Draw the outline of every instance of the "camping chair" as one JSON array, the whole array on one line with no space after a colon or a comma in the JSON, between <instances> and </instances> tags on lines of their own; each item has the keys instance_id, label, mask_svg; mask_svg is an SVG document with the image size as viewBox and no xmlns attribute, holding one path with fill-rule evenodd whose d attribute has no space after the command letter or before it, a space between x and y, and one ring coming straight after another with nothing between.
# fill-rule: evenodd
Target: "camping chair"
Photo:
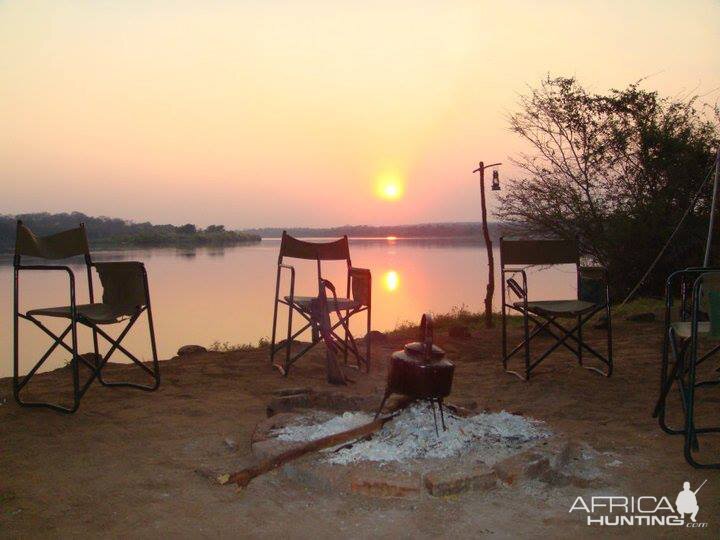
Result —
<instances>
[{"instance_id":1,"label":"camping chair","mask_svg":"<svg viewBox=\"0 0 720 540\"><path fill-rule=\"evenodd\" d=\"M524 380L528 380L532 371L554 351L562 345L577 357L579 365L607 377L611 376L613 365L610 303L607 273L603 267L580 267L577 242L553 239L537 240L500 238L502 289L502 349L504 369ZM577 283L577 299L532 301L528 299L527 277L524 266L542 265L548 266L573 263L576 267ZM603 356L583 340L582 327L596 314L604 310L607 326L607 356ZM523 315L524 340L508 353L507 336L507 310L515 310ZM531 360L531 340L542 333L555 338L555 343L535 359ZM508 369L509 360L520 351L524 351L524 365L522 371ZM600 361L605 370L584 363L584 350ZM574 325L570 327L562 326L557 319L574 319ZM515 279L519 274L522 278L522 287ZM531 331L530 322L535 325ZM513 295L518 300L512 301Z\"/></svg>"},{"instance_id":2,"label":"camping chair","mask_svg":"<svg viewBox=\"0 0 720 540\"><path fill-rule=\"evenodd\" d=\"M15 400L22 406L45 407L70 414L77 410L81 399L96 377L103 386L136 388L148 391L156 390L160 383L159 369L146 270L141 262L112 262L92 263L85 228L82 223L78 228L43 237L36 237L27 226L18 220L14 260L14 333L13 386ZM43 364L59 345L72 355L70 362L73 386L73 400L71 406L52 403L22 401L21 392ZM32 309L24 313L19 312L20 271L66 271L69 279L69 306ZM21 380L19 374L19 318L31 322L55 341ZM153 382L148 385L131 382L111 382L103 379L102 370L117 349L151 376ZM147 313L153 360L152 370L120 344L143 312ZM83 255L87 271L89 304L78 304L76 300L75 274L68 265L27 265L22 262L23 256L51 260L64 259ZM94 355L78 354L78 323L88 327L93 331ZM68 326L59 334L55 334L40 319L45 317L68 319ZM92 267L99 275L103 289L102 302L94 303ZM115 339L100 326L126 321L126 325ZM99 351L98 335L110 343L110 347L102 357ZM90 371L89 376L80 384L80 369L81 363ZM69 333L71 338L71 346L64 342Z\"/></svg>"},{"instance_id":3,"label":"camping chair","mask_svg":"<svg viewBox=\"0 0 720 540\"><path fill-rule=\"evenodd\" d=\"M720 379L715 370L710 378L698 381L697 368L715 356L720 349L720 268L687 268L670 275L666 283L666 297L664 335L662 353L660 395L653 414L658 420L662 430L670 434L680 434L684 436L684 455L689 464L697 468L720 468L720 462L700 463L693 454L699 451L699 435L720 432L720 426L709 426L697 427L695 416L699 390L720 385ZM672 427L667 422L667 400L673 386L677 387L684 421L682 426ZM673 296L680 284L680 320L672 321ZM698 352L700 342L705 345L703 353ZM673 360L670 364L670 353Z\"/></svg>"},{"instance_id":4,"label":"camping chair","mask_svg":"<svg viewBox=\"0 0 720 540\"><path fill-rule=\"evenodd\" d=\"M346 364L349 352L355 357L358 370L363 365L368 373L370 368L371 348L369 333L371 329L371 270L352 267L347 236L335 241L323 243L306 242L295 238L283 231L277 268L270 359L283 375L287 375L291 366L317 344L321 341L321 321L319 305L319 296L299 296L295 294L295 268L284 263L285 257L317 261L318 292L325 284L322 275L321 261L338 261L345 260L347 265L347 297L328 297L328 310L337 314L337 321L332 324L329 330L342 351ZM365 357L360 354L356 341L349 329L349 319L360 312L367 312L367 332L365 340ZM286 339L276 344L276 335L278 308L280 304L288 306L288 314ZM292 341L309 328L312 334L312 341L293 356L291 351ZM281 275L284 269L290 272L289 295L280 298ZM299 330L293 332L293 315L296 311L306 322ZM285 348L284 362L280 364L274 362L275 354ZM342 338L337 334L338 328L342 327L344 334Z\"/></svg>"}]
</instances>

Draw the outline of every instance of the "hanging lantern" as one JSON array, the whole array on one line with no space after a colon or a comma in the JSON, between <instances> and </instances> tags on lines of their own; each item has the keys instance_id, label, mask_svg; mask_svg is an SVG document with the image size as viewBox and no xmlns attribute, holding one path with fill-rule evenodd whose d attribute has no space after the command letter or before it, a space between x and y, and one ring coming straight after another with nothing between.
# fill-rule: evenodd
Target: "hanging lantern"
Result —
<instances>
[{"instance_id":1,"label":"hanging lantern","mask_svg":"<svg viewBox=\"0 0 720 540\"><path fill-rule=\"evenodd\" d=\"M499 172L497 169L493 170L492 179L492 190L495 191L499 191L500 189Z\"/></svg>"}]
</instances>

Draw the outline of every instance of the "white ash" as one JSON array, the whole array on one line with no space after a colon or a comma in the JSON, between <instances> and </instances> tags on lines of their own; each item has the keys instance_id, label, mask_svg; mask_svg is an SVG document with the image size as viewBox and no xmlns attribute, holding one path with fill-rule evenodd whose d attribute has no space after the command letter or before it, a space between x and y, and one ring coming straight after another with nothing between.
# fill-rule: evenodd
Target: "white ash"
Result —
<instances>
[{"instance_id":1,"label":"white ash","mask_svg":"<svg viewBox=\"0 0 720 540\"><path fill-rule=\"evenodd\" d=\"M438 414L439 436L435 431L432 411L428 403L416 403L403 411L369 439L355 444L351 447L332 452L325 460L331 463L344 464L362 461L385 462L400 462L408 460L445 458L475 454L480 454L489 459L519 449L529 442L547 437L551 433L542 427L541 422L503 411L499 413L483 413L470 417L458 417L446 411L445 418L447 430L443 432ZM273 432L280 441L308 441L357 427L372 420L370 415L360 412L348 412L327 421L310 425L290 425Z\"/></svg>"},{"instance_id":2,"label":"white ash","mask_svg":"<svg viewBox=\"0 0 720 540\"><path fill-rule=\"evenodd\" d=\"M314 440L355 428L372 421L372 416L362 412L346 412L339 416L335 416L326 421L318 423L310 423L305 419L301 419L299 423L282 427L271 432L278 440L297 442Z\"/></svg>"}]
</instances>

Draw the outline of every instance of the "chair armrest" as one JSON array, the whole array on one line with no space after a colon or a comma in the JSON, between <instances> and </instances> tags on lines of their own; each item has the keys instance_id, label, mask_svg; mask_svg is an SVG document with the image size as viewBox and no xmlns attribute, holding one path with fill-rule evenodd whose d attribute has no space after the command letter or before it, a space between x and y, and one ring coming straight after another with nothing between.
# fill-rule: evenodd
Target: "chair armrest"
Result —
<instances>
[{"instance_id":1,"label":"chair armrest","mask_svg":"<svg viewBox=\"0 0 720 540\"><path fill-rule=\"evenodd\" d=\"M707 288L701 291L702 287L708 276L720 277L720 269L716 268L705 268L699 276L694 280L692 288L692 311L691 322L693 335L697 333L698 317L701 310L707 313L711 326L711 333L716 332L717 320L717 312L713 318L713 312L709 297L709 292ZM720 283L716 278L714 291L717 292L720 287ZM702 299L705 295L705 300Z\"/></svg>"},{"instance_id":2,"label":"chair armrest","mask_svg":"<svg viewBox=\"0 0 720 540\"><path fill-rule=\"evenodd\" d=\"M276 291L276 299L279 298L280 282L281 278L282 270L290 270L290 291L289 295L292 301L294 297L295 275L295 269L293 266L281 263L279 263L277 268Z\"/></svg>"},{"instance_id":3,"label":"chair armrest","mask_svg":"<svg viewBox=\"0 0 720 540\"><path fill-rule=\"evenodd\" d=\"M524 268L501 268L501 277L503 281L503 287L509 287L515 295L522 299L526 305L527 303L528 294L527 277L526 272ZM508 274L516 274L519 273L522 275L522 287L520 287L512 276L506 279L504 278Z\"/></svg>"},{"instance_id":4,"label":"chair armrest","mask_svg":"<svg viewBox=\"0 0 720 540\"><path fill-rule=\"evenodd\" d=\"M144 269L145 267L144 263L140 261L104 261L102 262L93 262L90 266L99 268L106 267L131 267L138 266Z\"/></svg>"},{"instance_id":5,"label":"chair armrest","mask_svg":"<svg viewBox=\"0 0 720 540\"><path fill-rule=\"evenodd\" d=\"M42 271L63 271L67 272L69 280L70 303L72 311L74 312L76 304L75 283L75 278L74 273L70 267L62 265L16 265L15 268L16 273L15 286L16 293L17 292L19 284L18 285L17 275L21 270Z\"/></svg>"}]
</instances>

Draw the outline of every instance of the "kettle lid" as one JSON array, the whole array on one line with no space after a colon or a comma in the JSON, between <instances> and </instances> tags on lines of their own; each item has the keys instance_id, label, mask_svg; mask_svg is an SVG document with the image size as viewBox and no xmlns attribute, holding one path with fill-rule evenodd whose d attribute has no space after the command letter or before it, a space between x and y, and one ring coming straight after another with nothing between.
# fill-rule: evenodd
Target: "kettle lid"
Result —
<instances>
[{"instance_id":1,"label":"kettle lid","mask_svg":"<svg viewBox=\"0 0 720 540\"><path fill-rule=\"evenodd\" d=\"M405 352L413 356L424 356L426 352L427 348L426 344L421 342L412 342L405 345L404 348ZM431 352L431 358L434 360L442 359L445 355L445 351L441 348L433 344Z\"/></svg>"}]
</instances>

